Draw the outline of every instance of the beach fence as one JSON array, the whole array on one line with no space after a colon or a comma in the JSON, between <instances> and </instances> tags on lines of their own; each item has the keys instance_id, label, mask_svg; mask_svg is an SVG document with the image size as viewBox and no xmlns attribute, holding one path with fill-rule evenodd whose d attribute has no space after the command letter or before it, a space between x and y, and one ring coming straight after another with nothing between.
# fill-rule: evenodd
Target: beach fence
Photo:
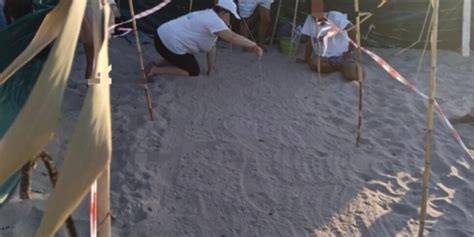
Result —
<instances>
[{"instance_id":1,"label":"beach fence","mask_svg":"<svg viewBox=\"0 0 474 237\"><path fill-rule=\"evenodd\" d=\"M373 15L361 24L361 40L362 44L369 47L386 48L405 48L416 42L412 47L417 48L424 48L425 38L419 39L420 33L428 27L424 28L427 10L430 0L392 0L388 1L374 0L365 0L359 2L360 12L369 12ZM466 12L472 13L474 9L465 5L470 2L466 0L442 0L439 6L439 31L439 48L457 50L461 48L463 44L467 44L474 48L474 34L474 26L472 17L467 20ZM285 41L291 37L291 31L283 29L285 25L292 23L295 16L297 25L301 25L311 12L311 0L298 0L298 5L296 0L275 0L272 9L272 27L275 27L275 37L269 35L268 39L273 38L276 42L280 37ZM156 27L172 19L176 18L189 12L191 4L193 11L209 8L213 6L214 0L193 1L189 0L173 0L166 6L164 10L153 14L137 22L138 29L149 34L154 34ZM335 10L347 13L350 19L355 23L356 15L354 8L354 1L340 0L325 1L325 10ZM164 1L161 0L144 0L142 1L135 1L134 6L135 12L142 12ZM127 0L118 1L122 15L126 18L130 18L130 8ZM384 2L383 6L379 8L380 2ZM428 11L429 18L433 11ZM295 14L295 6L299 6Z\"/></svg>"},{"instance_id":2,"label":"beach fence","mask_svg":"<svg viewBox=\"0 0 474 237\"><path fill-rule=\"evenodd\" d=\"M471 4L463 0L443 1L443 6L439 0L427 1L392 1L392 5L388 5L389 10L384 15L383 6L387 5L387 1L379 1L377 6L375 1L365 1L373 4L374 9L362 9L358 0L354 0L352 9L347 5L351 1L339 2L336 0L327 2L337 5L336 11L346 6L346 12L352 13L355 18L356 42L349 40L358 50L357 65L359 79L358 83L359 91L358 115L356 141L358 147L361 136L361 131L363 103L363 84L362 69L360 61L362 52L369 56L393 78L427 101L428 106L426 123L427 128L425 146L424 167L422 185L422 194L420 208L418 237L423 237L425 228L427 210L432 153L434 118L435 111L437 111L444 124L458 144L462 147L468 157L474 160L474 152L467 148L460 135L453 126L435 98L436 98L437 64L437 52L439 47L457 49L462 44L462 56L469 56L470 50L469 46L470 42ZM415 85L405 78L393 67L375 53L363 47L361 39L362 32L361 23L370 24L365 34L364 43L380 47L405 47L400 53L408 48L424 46L423 55L427 45L431 44L431 59L429 89L428 95L421 92ZM424 14L411 15L414 5L424 3ZM296 27L297 12L299 2L296 0L295 10L293 14L293 27ZM441 36L440 32L451 32L456 37ZM330 22L335 33L345 29L338 29L336 25ZM417 25L415 19L424 15L424 19ZM384 26L380 31L376 31L378 25ZM323 0L313 0L313 3L322 3ZM424 42L422 37L425 33L427 36ZM411 38L406 36L415 36L418 38ZM410 28L413 24L417 27ZM374 39L373 35L379 38ZM421 59L419 66L421 68Z\"/></svg>"},{"instance_id":3,"label":"beach fence","mask_svg":"<svg viewBox=\"0 0 474 237\"><path fill-rule=\"evenodd\" d=\"M462 12L465 16L471 4L466 4L464 0L427 1L398 0L390 3L382 1L353 1L351 9L347 4L352 1L333 0L328 2L328 7L344 11L343 7L347 5L347 11L356 19L357 41L351 43L371 58L393 78L417 94L428 102L427 125L428 129L425 154L425 169L423 177L423 192L419 236L423 236L428 190L434 110L438 111L443 121L455 139L466 151L468 156L474 159L474 155L469 151L435 99L436 71L436 54L439 47L453 48L466 43L466 17L458 17L455 12ZM65 158L65 178L58 183L48 202L44 218L38 231L38 236L49 236L56 232L66 219L78 205L83 196L92 188L90 216L91 220L91 236L96 236L98 231L103 236L111 236L110 228L109 189L111 151L110 146L111 141L110 126L110 113L101 111L111 110L107 107L82 111L78 124L79 131L86 131L86 134L75 135L69 144L73 147L72 157L86 157L91 165L83 167L79 165L80 159ZM429 95L422 94L411 82L406 79L383 59L363 46L396 47L421 47L426 40L419 41L421 28L431 33L431 70ZM107 81L110 69L106 54L107 44L103 44L98 56L100 60L96 69L99 81L90 85L93 89L89 90L86 105L91 106L109 96ZM173 12L164 14L157 13L167 2L150 0L136 6L137 15L130 13L132 17L142 17L143 24L138 23L138 27L147 30L147 25L153 29L168 18L174 17ZM1 141L0 156L20 154L30 157L35 155L34 151L47 140L42 134L33 133L31 137L34 147L24 147L6 150L6 144L20 144L19 137L23 137L31 131L14 130L12 134L7 134ZM82 18L84 3L62 1L60 9L52 13L54 23L65 21L63 26L76 27ZM77 43L77 35L66 36L58 30L52 35L42 35L44 41L32 45L41 48L47 45L57 38L54 44L65 45L71 42L65 39L76 39L72 41ZM2 169L0 175L2 182L16 171L22 164L17 160L0 160ZM85 137L100 127L105 129L91 150L77 149ZM294 3L292 19L294 28L302 14L307 14L302 10L296 10L302 4L309 4L309 1L296 1L281 4L283 9ZM177 0L174 9L188 11L206 7L208 3L199 1L182 3ZM418 21L421 14L410 14L412 4L424 5L423 24ZM108 19L109 9L105 6L102 12L98 11L94 17L98 19ZM7 70L10 74L2 74L0 83L7 79L21 64L17 64ZM74 51L64 51L64 64L70 64ZM420 31L409 39L400 37L401 32L416 31ZM20 118L12 127L29 127ZM443 28L446 35L462 35L449 39L443 39ZM61 90L56 92L56 97L48 98L52 101L60 99ZM51 113L53 117L58 115L59 111L42 111L46 114ZM89 118L96 118L95 127L91 127ZM85 181L78 182L77 175L85 176ZM68 9L76 9L71 16L67 15ZM363 16L371 15L361 26ZM362 104L362 91L359 91L359 104ZM45 77L40 75L38 83L42 83ZM40 50L26 52L31 54L38 53ZM101 31L108 31L104 24ZM363 87L362 81L359 81L359 88ZM61 67L62 63L58 62L56 67ZM55 127L52 123L48 131ZM359 107L360 115L363 108ZM66 69L63 74L69 74ZM362 120L359 115L359 125ZM71 185L77 188L71 190ZM287 14L282 10L281 15ZM39 103L45 103L38 99Z\"/></svg>"},{"instance_id":4,"label":"beach fence","mask_svg":"<svg viewBox=\"0 0 474 237\"><path fill-rule=\"evenodd\" d=\"M385 1L384 5L379 7L383 0L365 0L359 2L360 12L369 12L373 15L361 25L361 29L362 43L368 47L389 48L404 48L417 41L424 24L427 11L430 0L395 0ZM440 30L438 47L442 49L452 49L456 50L460 48L462 44L463 33L468 33L470 38L474 38L474 19L465 13L474 13L474 9L470 5L468 0L442 0L439 6L439 32ZM326 11L335 10L349 14L349 19L355 22L356 14L354 7L354 1L339 0L324 1ZM311 0L300 0L297 19L298 24L302 24L304 20L311 10ZM281 18L293 18L294 5L296 0L283 1L281 13ZM424 40L415 46L417 48L423 48ZM469 44L474 50L474 41L470 40ZM429 16L430 18L432 13L430 9ZM468 22L471 24L465 24L462 22ZM463 27L469 28L463 31Z\"/></svg>"}]
</instances>

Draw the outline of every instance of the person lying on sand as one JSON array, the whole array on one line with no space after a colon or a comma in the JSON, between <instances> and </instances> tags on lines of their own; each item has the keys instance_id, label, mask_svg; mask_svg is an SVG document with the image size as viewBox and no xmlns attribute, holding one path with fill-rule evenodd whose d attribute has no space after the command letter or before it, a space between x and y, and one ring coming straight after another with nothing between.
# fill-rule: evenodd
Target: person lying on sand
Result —
<instances>
[{"instance_id":1,"label":"person lying on sand","mask_svg":"<svg viewBox=\"0 0 474 237\"><path fill-rule=\"evenodd\" d=\"M273 2L273 0L239 0L238 3L239 8L239 12L242 18L243 18L240 23L240 33L248 39L250 31L249 27L253 16L258 17L258 22L257 43L262 49L266 50L267 48L264 44L265 35L267 34L271 19L271 5Z\"/></svg>"},{"instance_id":2,"label":"person lying on sand","mask_svg":"<svg viewBox=\"0 0 474 237\"><path fill-rule=\"evenodd\" d=\"M215 44L218 37L233 44L250 49L257 54L260 59L264 52L258 45L242 36L231 31L228 26L230 22L230 14L233 14L237 19L241 19L237 13L237 5L231 0L219 0L213 9L209 9L193 12L166 23L157 28L155 39L155 48L165 61L158 64L151 63L146 66L146 73L148 78L158 75L167 74L187 76L198 76L200 73L200 67L193 54L201 52L207 52L208 69L207 72L209 76L215 69L215 57L216 51Z\"/></svg>"},{"instance_id":3,"label":"person lying on sand","mask_svg":"<svg viewBox=\"0 0 474 237\"><path fill-rule=\"evenodd\" d=\"M347 19L347 15L336 11L331 11L327 13L313 14L308 16L303 26L301 33L309 37L310 39L306 47L304 59L297 59L297 62L308 64L313 71L324 73L330 73L340 71L346 79L351 81L358 80L357 65L352 58L352 52L354 48L349 41L349 36L353 41L355 38L353 29L350 34L346 31L353 26ZM313 55L318 56L313 58ZM319 67L318 64L318 57L319 59Z\"/></svg>"}]
</instances>

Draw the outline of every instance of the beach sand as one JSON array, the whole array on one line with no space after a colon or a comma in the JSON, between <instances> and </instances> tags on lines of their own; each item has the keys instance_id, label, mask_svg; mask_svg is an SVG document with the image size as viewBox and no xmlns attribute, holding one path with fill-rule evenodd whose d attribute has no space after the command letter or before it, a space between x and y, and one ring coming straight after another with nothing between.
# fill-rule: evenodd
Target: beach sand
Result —
<instances>
[{"instance_id":1,"label":"beach sand","mask_svg":"<svg viewBox=\"0 0 474 237\"><path fill-rule=\"evenodd\" d=\"M368 57L364 57L364 115L360 148L355 147L358 95L356 84L344 81L339 73L322 75L321 80L304 65L295 63L272 48L259 63L254 55L219 42L217 71L214 75L191 78L168 76L157 77L149 84L156 121L150 121L146 106L143 88L137 81L140 77L135 46L122 39L113 39L110 48L113 82L112 87L113 151L111 191L113 236L200 236L204 237L259 236L280 237L298 236L416 236L418 229L418 209L420 205L426 119L426 101L390 77ZM430 236L474 236L474 230L474 163L436 116L427 231ZM437 100L451 119L474 114L474 58L464 58L452 51L440 51ZM51 188L44 168L40 163L35 171L33 186L34 201L20 201L17 196L0 210L0 236L31 236L39 224L44 203ZM62 118L55 140L46 148L60 164L86 91L82 78L84 73L84 52L79 49L66 94ZM429 51L426 56L419 78L415 79L421 50L409 50L398 56L394 55L400 49L373 49L422 90L427 93L429 73ZM88 197L73 215L81 236L88 236ZM455 125L468 146L474 150L474 123L460 123ZM146 63L159 58L149 38L144 46ZM202 71L206 71L205 55L199 55ZM67 236L63 227L57 236Z\"/></svg>"}]
</instances>

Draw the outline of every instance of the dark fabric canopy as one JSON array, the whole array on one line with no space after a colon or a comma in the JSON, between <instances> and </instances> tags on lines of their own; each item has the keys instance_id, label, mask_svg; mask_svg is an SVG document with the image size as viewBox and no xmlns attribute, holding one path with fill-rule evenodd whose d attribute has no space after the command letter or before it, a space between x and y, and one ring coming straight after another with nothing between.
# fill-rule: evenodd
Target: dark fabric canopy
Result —
<instances>
[{"instance_id":1,"label":"dark fabric canopy","mask_svg":"<svg viewBox=\"0 0 474 237\"><path fill-rule=\"evenodd\" d=\"M411 44L417 40L421 31L430 0L391 0L381 7L377 8L381 0L365 0L360 3L361 12L372 12L374 15L362 25L362 32L363 40L365 45L380 47L405 47ZM444 0L440 2L439 44L441 48L457 49L461 46L462 24L463 0ZM140 29L148 33L152 33L161 24L167 21L188 13L190 0L173 0L167 7L149 17L138 22ZM349 18L354 22L355 15L354 10L354 1L350 0L328 0L326 3L326 10L336 10L350 14ZM284 0L280 21L291 21L295 4L295 0ZM310 13L311 0L300 0L298 15L298 23L302 24L306 15ZM143 0L139 1L134 1L136 13L144 10L148 9L161 2L161 0ZM198 10L212 7L214 0L194 0L193 10ZM128 15L128 1L124 0L120 0L119 4L124 15ZM279 0L276 0L273 5L272 14L274 19ZM474 24L471 32L474 39ZM425 29L423 40L427 37ZM418 44L417 47L422 47L424 44ZM373 29L369 33L369 28Z\"/></svg>"}]
</instances>

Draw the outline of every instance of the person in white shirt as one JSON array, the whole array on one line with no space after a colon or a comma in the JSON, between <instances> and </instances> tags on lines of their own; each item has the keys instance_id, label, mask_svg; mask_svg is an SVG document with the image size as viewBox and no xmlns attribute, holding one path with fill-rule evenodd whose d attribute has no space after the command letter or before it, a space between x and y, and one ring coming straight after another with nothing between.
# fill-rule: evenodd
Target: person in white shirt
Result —
<instances>
[{"instance_id":1,"label":"person in white shirt","mask_svg":"<svg viewBox=\"0 0 474 237\"><path fill-rule=\"evenodd\" d=\"M259 58L263 55L263 51L258 45L242 36L231 31L228 26L230 23L230 14L234 15L237 19L241 19L237 13L237 5L231 0L219 0L214 8L193 12L168 22L158 27L155 39L155 48L165 61L158 64L151 63L146 66L146 73L148 78L158 75L167 74L189 76L198 76L200 73L200 68L198 63L193 54L201 52L207 52L208 69L207 72L209 76L215 69L215 55L216 51L215 44L218 37L233 44L253 50Z\"/></svg>"},{"instance_id":2,"label":"person in white shirt","mask_svg":"<svg viewBox=\"0 0 474 237\"><path fill-rule=\"evenodd\" d=\"M357 66L352 57L352 52L354 48L350 43L349 39L355 39L353 29L350 33L346 31L353 26L347 18L347 15L336 11L332 11L325 13L314 13L308 16L303 26L301 33L304 35L309 36L310 40L307 44L304 59L297 59L298 62L309 64L310 68L316 72L329 73L340 71L346 79L351 81L358 80ZM318 56L320 61L318 67Z\"/></svg>"},{"instance_id":3,"label":"person in white shirt","mask_svg":"<svg viewBox=\"0 0 474 237\"><path fill-rule=\"evenodd\" d=\"M248 38L250 31L250 20L254 14L258 14L258 20L257 43L259 46L266 50L266 47L264 43L265 37L268 31L271 19L271 5L273 2L273 0L238 0L239 9L239 13L243 18L240 23L240 33L244 36Z\"/></svg>"}]
</instances>

